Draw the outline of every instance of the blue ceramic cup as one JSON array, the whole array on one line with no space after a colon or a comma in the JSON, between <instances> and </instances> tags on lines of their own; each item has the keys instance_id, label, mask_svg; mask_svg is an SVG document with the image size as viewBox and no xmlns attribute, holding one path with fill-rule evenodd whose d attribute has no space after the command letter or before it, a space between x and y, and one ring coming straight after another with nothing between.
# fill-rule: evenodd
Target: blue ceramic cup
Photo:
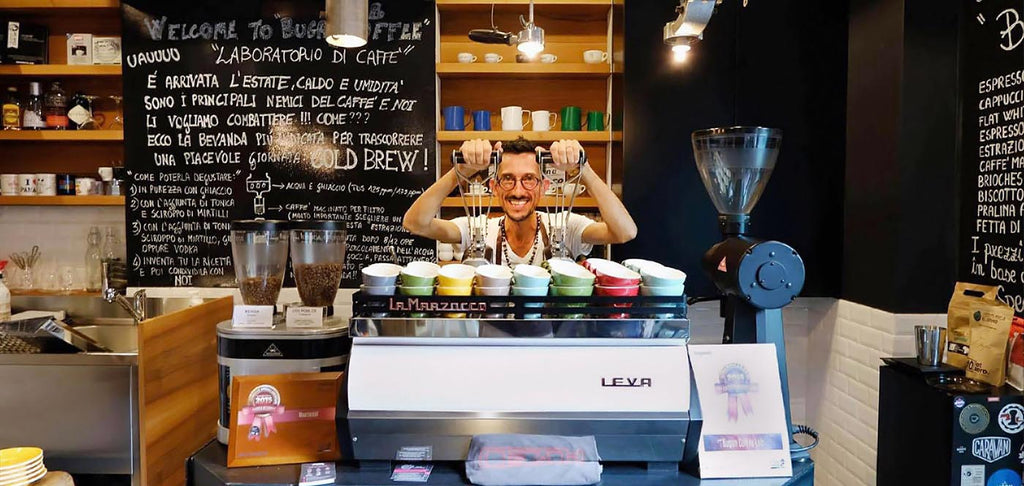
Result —
<instances>
[{"instance_id":1,"label":"blue ceramic cup","mask_svg":"<svg viewBox=\"0 0 1024 486\"><path fill-rule=\"evenodd\" d=\"M465 108L461 106L449 106L443 108L442 112L444 120L444 130L449 131L461 131L465 130Z\"/></svg>"},{"instance_id":2,"label":"blue ceramic cup","mask_svg":"<svg viewBox=\"0 0 1024 486\"><path fill-rule=\"evenodd\" d=\"M473 130L478 131L491 131L491 116L489 111L484 110L472 111Z\"/></svg>"}]
</instances>

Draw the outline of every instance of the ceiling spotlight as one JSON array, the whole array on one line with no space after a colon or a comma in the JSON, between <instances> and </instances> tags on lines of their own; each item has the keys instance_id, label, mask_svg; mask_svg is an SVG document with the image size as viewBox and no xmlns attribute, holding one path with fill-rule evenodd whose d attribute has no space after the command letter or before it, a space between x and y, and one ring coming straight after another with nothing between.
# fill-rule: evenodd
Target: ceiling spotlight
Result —
<instances>
[{"instance_id":1,"label":"ceiling spotlight","mask_svg":"<svg viewBox=\"0 0 1024 486\"><path fill-rule=\"evenodd\" d=\"M703 32L714 12L715 6L723 0L680 0L680 4L675 8L678 16L674 21L666 23L663 30L663 39L666 44L672 46L673 58L677 61L685 60L686 54L690 49L691 45L702 39Z\"/></svg>"},{"instance_id":2,"label":"ceiling spotlight","mask_svg":"<svg viewBox=\"0 0 1024 486\"><path fill-rule=\"evenodd\" d=\"M367 43L369 26L369 9L368 0L326 0L326 9L327 15L325 29L326 41L333 46L345 48L361 47Z\"/></svg>"}]
</instances>

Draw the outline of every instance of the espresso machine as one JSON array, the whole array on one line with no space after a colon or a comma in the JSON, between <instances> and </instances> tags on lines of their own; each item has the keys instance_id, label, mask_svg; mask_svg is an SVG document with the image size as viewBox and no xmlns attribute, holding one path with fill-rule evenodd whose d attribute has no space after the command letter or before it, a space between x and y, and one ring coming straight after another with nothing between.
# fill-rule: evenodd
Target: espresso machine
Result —
<instances>
[{"instance_id":1,"label":"espresso machine","mask_svg":"<svg viewBox=\"0 0 1024 486\"><path fill-rule=\"evenodd\" d=\"M776 346L787 425L792 438L793 431L782 315L782 308L794 300L804 285L805 269L801 257L791 246L781 242L754 238L746 234L752 211L768 182L778 157L782 136L781 130L761 127L744 127L740 126L696 131L691 135L697 168L707 191L719 213L719 228L724 239L707 250L702 260L703 269L724 296L721 309L725 322L723 344L772 343ZM807 458L806 448L793 444L794 458ZM799 431L815 436L814 431L800 426Z\"/></svg>"}]
</instances>

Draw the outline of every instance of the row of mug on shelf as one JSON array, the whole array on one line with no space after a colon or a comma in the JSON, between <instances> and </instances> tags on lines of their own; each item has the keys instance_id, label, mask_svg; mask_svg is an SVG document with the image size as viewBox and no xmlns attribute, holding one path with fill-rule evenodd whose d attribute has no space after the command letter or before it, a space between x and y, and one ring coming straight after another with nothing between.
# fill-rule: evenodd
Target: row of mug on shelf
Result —
<instances>
[{"instance_id":1,"label":"row of mug on shelf","mask_svg":"<svg viewBox=\"0 0 1024 486\"><path fill-rule=\"evenodd\" d=\"M505 131L521 131L532 124L532 130L540 132L551 130L561 118L561 131L579 131L583 129L584 119L587 131L603 131L609 121L610 115L600 111L590 111L584 116L581 108L576 106L566 106L561 109L560 114L545 110L525 110L520 106L508 106L500 108L501 129ZM464 106L448 106L441 109L444 120L444 131L463 131L467 129L466 110ZM470 121L474 131L491 131L491 112L486 110L473 110Z\"/></svg>"},{"instance_id":2,"label":"row of mug on shelf","mask_svg":"<svg viewBox=\"0 0 1024 486\"><path fill-rule=\"evenodd\" d=\"M550 53L545 53L535 57L519 54L516 57L516 63L525 63L532 62L536 60L542 63L547 64L555 63L559 57ZM582 53L582 59L584 63L591 64L598 64L607 62L608 58L607 52L596 50L587 50ZM457 54L457 59L459 63L475 63L478 59L477 55L467 52L461 52ZM486 53L484 56L484 63L503 63L504 57L496 53Z\"/></svg>"},{"instance_id":3,"label":"row of mug on shelf","mask_svg":"<svg viewBox=\"0 0 1024 486\"><path fill-rule=\"evenodd\" d=\"M115 180L115 167L101 167L98 171L100 179L88 176L78 176L71 174L54 174L50 173L28 174L0 174L0 196L54 196L61 195L65 196L78 195L121 195L120 176Z\"/></svg>"}]
</instances>

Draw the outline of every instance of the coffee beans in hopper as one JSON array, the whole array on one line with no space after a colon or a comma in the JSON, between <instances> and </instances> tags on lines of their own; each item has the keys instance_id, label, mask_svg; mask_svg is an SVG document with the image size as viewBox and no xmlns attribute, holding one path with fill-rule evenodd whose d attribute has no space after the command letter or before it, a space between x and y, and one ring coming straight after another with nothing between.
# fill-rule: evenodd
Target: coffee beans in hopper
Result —
<instances>
[{"instance_id":1,"label":"coffee beans in hopper","mask_svg":"<svg viewBox=\"0 0 1024 486\"><path fill-rule=\"evenodd\" d=\"M343 263L318 263L316 264L304 264L296 265L294 269L296 283L300 297L304 305L314 307L332 306L337 293L343 273Z\"/></svg>"},{"instance_id":2,"label":"coffee beans in hopper","mask_svg":"<svg viewBox=\"0 0 1024 486\"><path fill-rule=\"evenodd\" d=\"M246 305L275 305L283 282L281 277L273 276L265 276L263 277L253 277L247 278L240 283L239 287L243 300Z\"/></svg>"}]
</instances>

